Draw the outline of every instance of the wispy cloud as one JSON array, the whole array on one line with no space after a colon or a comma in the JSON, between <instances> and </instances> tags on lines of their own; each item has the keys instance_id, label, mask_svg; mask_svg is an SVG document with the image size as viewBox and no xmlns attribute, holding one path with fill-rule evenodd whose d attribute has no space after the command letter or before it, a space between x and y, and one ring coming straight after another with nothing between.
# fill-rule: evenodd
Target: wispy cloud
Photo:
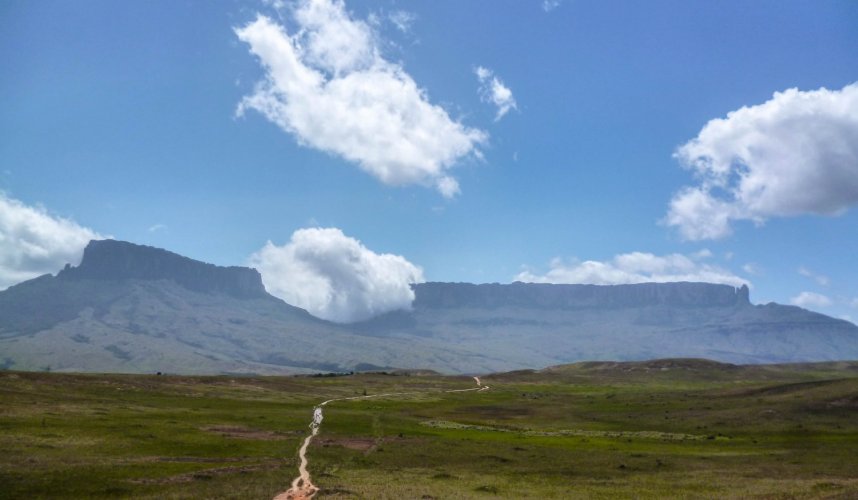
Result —
<instances>
[{"instance_id":1,"label":"wispy cloud","mask_svg":"<svg viewBox=\"0 0 858 500\"><path fill-rule=\"evenodd\" d=\"M249 258L248 264L259 271L268 292L321 318L338 322L350 322L363 320L388 311L410 308L415 295L410 284L424 281L422 270L400 255L374 253L357 240L347 236L338 228L309 228L295 231L288 243L279 247L270 242Z\"/></svg>"},{"instance_id":2,"label":"wispy cloud","mask_svg":"<svg viewBox=\"0 0 858 500\"><path fill-rule=\"evenodd\" d=\"M542 7L545 12L549 12L555 9L561 5L562 1L563 0L543 0L542 5Z\"/></svg>"},{"instance_id":3,"label":"wispy cloud","mask_svg":"<svg viewBox=\"0 0 858 500\"><path fill-rule=\"evenodd\" d=\"M823 308L831 306L833 302L828 296L814 292L804 291L790 299L790 303L797 306L807 308Z\"/></svg>"},{"instance_id":4,"label":"wispy cloud","mask_svg":"<svg viewBox=\"0 0 858 500\"><path fill-rule=\"evenodd\" d=\"M753 263L747 263L742 266L742 270L747 274L754 276L759 276L762 272L760 268L757 264Z\"/></svg>"},{"instance_id":5,"label":"wispy cloud","mask_svg":"<svg viewBox=\"0 0 858 500\"><path fill-rule=\"evenodd\" d=\"M698 185L683 188L671 200L665 223L676 228L685 239L696 240L723 238L731 233L733 221L749 220L761 225L767 218L811 214L836 215L858 203L858 82L838 90L801 91L795 88L776 93L764 104L743 107L727 114L726 118L714 119L707 123L696 138L678 148L675 156L685 168L692 170L700 181Z\"/></svg>"},{"instance_id":6,"label":"wispy cloud","mask_svg":"<svg viewBox=\"0 0 858 500\"><path fill-rule=\"evenodd\" d=\"M368 23L352 18L340 0L302 0L291 11L298 28L297 34L289 35L283 26L262 15L252 22L235 30L238 38L248 44L265 69L265 79L238 105L237 114L241 115L250 109L257 111L298 140L300 144L340 156L388 185L405 185L416 184L435 187L444 197L454 197L461 189L449 170L468 157L480 157L479 147L489 139L486 133L453 120L443 108L430 102L426 91L420 88L402 67L383 58L378 47L378 36Z\"/></svg>"},{"instance_id":7,"label":"wispy cloud","mask_svg":"<svg viewBox=\"0 0 858 500\"><path fill-rule=\"evenodd\" d=\"M167 226L163 224L158 223L153 225L148 228L148 232L152 233L164 230L168 227Z\"/></svg>"},{"instance_id":8,"label":"wispy cloud","mask_svg":"<svg viewBox=\"0 0 858 500\"><path fill-rule=\"evenodd\" d=\"M45 208L29 206L0 192L0 253L0 290L20 282L48 273L55 273L67 263L78 265L84 248L91 239L101 239L105 237L93 230L80 225L70 219L49 213Z\"/></svg>"},{"instance_id":9,"label":"wispy cloud","mask_svg":"<svg viewBox=\"0 0 858 500\"><path fill-rule=\"evenodd\" d=\"M810 279L817 283L818 285L827 287L830 283L829 277L824 275L815 273L805 267L801 267L797 270L800 275Z\"/></svg>"},{"instance_id":10,"label":"wispy cloud","mask_svg":"<svg viewBox=\"0 0 858 500\"><path fill-rule=\"evenodd\" d=\"M517 109L516 101L511 91L499 78L495 76L493 71L482 66L478 66L475 71L479 81L479 93L481 100L493 104L497 107L496 122L504 116L512 109Z\"/></svg>"},{"instance_id":11,"label":"wispy cloud","mask_svg":"<svg viewBox=\"0 0 858 500\"><path fill-rule=\"evenodd\" d=\"M672 254L660 256L642 252L632 252L618 255L607 261L583 261L575 260L567 261L557 258L551 261L547 272L539 274L527 269L515 276L515 280L525 282L609 285L653 282L707 282L740 286L750 282L726 270L706 262L708 255L699 253L688 256L680 254Z\"/></svg>"},{"instance_id":12,"label":"wispy cloud","mask_svg":"<svg viewBox=\"0 0 858 500\"><path fill-rule=\"evenodd\" d=\"M398 30L404 33L409 33L414 22L416 21L417 17L414 13L402 10L397 10L392 12L388 16L388 18Z\"/></svg>"}]
</instances>

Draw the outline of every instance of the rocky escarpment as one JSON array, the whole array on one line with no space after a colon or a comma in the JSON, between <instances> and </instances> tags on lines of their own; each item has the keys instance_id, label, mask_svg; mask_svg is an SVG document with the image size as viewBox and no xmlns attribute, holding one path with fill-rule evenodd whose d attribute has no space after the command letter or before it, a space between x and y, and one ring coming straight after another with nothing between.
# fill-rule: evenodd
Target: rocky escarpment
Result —
<instances>
[{"instance_id":1,"label":"rocky escarpment","mask_svg":"<svg viewBox=\"0 0 858 500\"><path fill-rule=\"evenodd\" d=\"M254 269L242 267L222 267L194 260L162 249L115 240L92 240L85 249L81 263L78 267L68 266L56 276L61 280L93 279L98 280L171 280L190 290L209 293L223 293L240 298L257 298L267 295L259 273Z\"/></svg>"},{"instance_id":2,"label":"rocky escarpment","mask_svg":"<svg viewBox=\"0 0 858 500\"><path fill-rule=\"evenodd\" d=\"M13 286L0 293L0 368L78 371L165 371L187 373L248 372L271 373L360 370L369 367L428 368L447 373L495 372L546 366L585 360L637 360L661 358L706 358L729 363L759 363L858 359L858 326L793 306L750 304L748 288L704 283L655 283L609 286L590 285L427 283L413 286L416 297L411 310L391 312L357 324L342 325L325 322L266 293L259 274L252 269L209 265L161 249L108 240L90 242L80 265Z\"/></svg>"},{"instance_id":3,"label":"rocky escarpment","mask_svg":"<svg viewBox=\"0 0 858 500\"><path fill-rule=\"evenodd\" d=\"M514 307L546 309L618 308L660 306L683 307L739 307L750 306L748 286L744 285L739 288L721 284L683 282L675 283L650 283L606 286L596 285L566 285L527 283L516 282L508 285L498 284L441 283L432 282L414 285L415 294L414 309L453 308L484 308Z\"/></svg>"}]
</instances>

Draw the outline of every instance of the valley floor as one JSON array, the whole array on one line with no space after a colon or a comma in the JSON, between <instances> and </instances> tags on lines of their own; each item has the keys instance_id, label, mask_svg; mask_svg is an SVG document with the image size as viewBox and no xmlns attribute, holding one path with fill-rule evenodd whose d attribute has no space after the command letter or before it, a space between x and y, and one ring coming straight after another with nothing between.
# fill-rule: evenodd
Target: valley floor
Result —
<instances>
[{"instance_id":1,"label":"valley floor","mask_svg":"<svg viewBox=\"0 0 858 500\"><path fill-rule=\"evenodd\" d=\"M366 374L330 377L201 377L0 372L0 498L82 497L189 498L270 498L288 488L298 469L297 450L307 433L314 406L327 399L387 393L416 392L405 396L338 401L325 407L324 424L308 451L309 467L320 498L757 498L858 498L858 363L742 368L697 361L677 360L645 363L596 363L480 377L491 391L442 392L474 386L471 377Z\"/></svg>"}]
</instances>

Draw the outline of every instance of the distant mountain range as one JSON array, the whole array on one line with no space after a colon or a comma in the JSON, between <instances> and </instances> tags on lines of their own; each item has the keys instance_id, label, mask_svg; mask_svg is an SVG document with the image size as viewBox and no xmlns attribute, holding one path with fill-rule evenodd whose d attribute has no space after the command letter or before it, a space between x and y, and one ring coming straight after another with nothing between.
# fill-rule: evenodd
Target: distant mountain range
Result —
<instances>
[{"instance_id":1,"label":"distant mountain range","mask_svg":"<svg viewBox=\"0 0 858 500\"><path fill-rule=\"evenodd\" d=\"M416 297L411 310L388 313L360 323L341 325L322 320L267 293L256 270L240 267L221 267L203 263L160 249L112 240L99 240L87 245L81 264L10 287L0 293L0 366L8 369L107 372L232 373L296 373L404 368L426 368L448 373L491 372L540 367L584 360L638 360L671 357L696 357L736 363L798 362L858 359L858 328L854 324L792 306L750 304L748 288L702 283L656 283L608 286L589 285L428 283L413 285Z\"/></svg>"}]
</instances>

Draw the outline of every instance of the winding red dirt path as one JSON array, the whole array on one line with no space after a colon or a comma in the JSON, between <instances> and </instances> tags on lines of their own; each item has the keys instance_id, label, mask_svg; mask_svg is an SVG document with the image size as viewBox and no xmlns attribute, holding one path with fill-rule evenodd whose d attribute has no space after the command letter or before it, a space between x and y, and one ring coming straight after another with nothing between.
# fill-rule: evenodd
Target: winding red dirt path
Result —
<instances>
[{"instance_id":1,"label":"winding red dirt path","mask_svg":"<svg viewBox=\"0 0 858 500\"><path fill-rule=\"evenodd\" d=\"M330 403L338 401L354 400L422 394L428 391L412 392L390 393L362 396L339 398L327 400L314 407L312 420L309 425L311 432L304 440L299 450L300 463L299 468L299 476L292 481L291 486L288 490L275 496L273 500L311 500L320 489L312 483L310 474L308 470L308 460L306 456L307 449L314 437L318 435L324 417L323 412L323 407ZM478 377L474 376L477 387L473 388L440 391L444 393L471 392L481 392L491 388L483 385Z\"/></svg>"}]
</instances>

